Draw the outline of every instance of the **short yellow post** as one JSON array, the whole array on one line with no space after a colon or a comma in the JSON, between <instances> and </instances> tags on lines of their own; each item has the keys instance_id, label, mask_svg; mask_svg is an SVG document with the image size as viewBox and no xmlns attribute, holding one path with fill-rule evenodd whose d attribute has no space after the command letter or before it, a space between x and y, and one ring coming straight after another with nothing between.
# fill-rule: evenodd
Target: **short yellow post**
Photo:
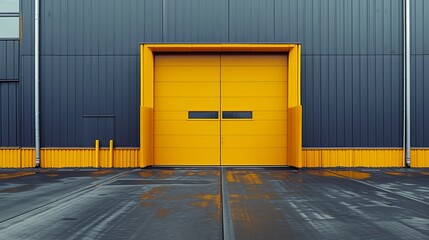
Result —
<instances>
[{"instance_id":1,"label":"short yellow post","mask_svg":"<svg viewBox=\"0 0 429 240\"><path fill-rule=\"evenodd\" d=\"M110 167L114 167L113 162L113 140L110 140L109 143L109 159Z\"/></svg>"},{"instance_id":2,"label":"short yellow post","mask_svg":"<svg viewBox=\"0 0 429 240\"><path fill-rule=\"evenodd\" d=\"M99 144L99 140L96 140L95 143L95 159L94 168L98 168L99 166L99 148L100 150Z\"/></svg>"}]
</instances>

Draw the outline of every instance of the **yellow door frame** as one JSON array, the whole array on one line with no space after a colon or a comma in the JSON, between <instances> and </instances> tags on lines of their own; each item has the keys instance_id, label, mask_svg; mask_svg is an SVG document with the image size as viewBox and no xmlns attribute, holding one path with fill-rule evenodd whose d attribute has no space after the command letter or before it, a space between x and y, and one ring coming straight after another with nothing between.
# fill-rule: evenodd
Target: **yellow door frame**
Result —
<instances>
[{"instance_id":1,"label":"yellow door frame","mask_svg":"<svg viewBox=\"0 0 429 240\"><path fill-rule=\"evenodd\" d=\"M279 53L283 53L288 54L287 75L288 73L288 101L287 140L287 165L302 168L302 110L300 92L300 82L301 44L140 44L140 87L140 135L139 166L144 167L153 165L154 135L154 122L153 118L154 104L154 53L161 52L173 53L182 52L233 52L250 53L254 52Z\"/></svg>"}]
</instances>

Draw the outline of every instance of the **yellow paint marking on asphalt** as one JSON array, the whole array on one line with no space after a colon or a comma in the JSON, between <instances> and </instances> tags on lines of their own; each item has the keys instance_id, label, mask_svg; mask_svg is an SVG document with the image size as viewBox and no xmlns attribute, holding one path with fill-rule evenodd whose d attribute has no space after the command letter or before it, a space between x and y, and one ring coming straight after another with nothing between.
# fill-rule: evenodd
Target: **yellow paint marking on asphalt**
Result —
<instances>
[{"instance_id":1,"label":"yellow paint marking on asphalt","mask_svg":"<svg viewBox=\"0 0 429 240\"><path fill-rule=\"evenodd\" d=\"M332 172L339 175L343 175L342 176L354 179L362 180L370 178L371 176L370 174L366 172L354 171L347 171L333 170Z\"/></svg>"},{"instance_id":2,"label":"yellow paint marking on asphalt","mask_svg":"<svg viewBox=\"0 0 429 240\"><path fill-rule=\"evenodd\" d=\"M401 172L385 172L386 174L396 176L404 176L405 174Z\"/></svg>"},{"instance_id":3,"label":"yellow paint marking on asphalt","mask_svg":"<svg viewBox=\"0 0 429 240\"><path fill-rule=\"evenodd\" d=\"M198 172L192 171L190 171L186 173L186 176L205 176L209 175L210 172L208 171L196 171Z\"/></svg>"},{"instance_id":4,"label":"yellow paint marking on asphalt","mask_svg":"<svg viewBox=\"0 0 429 240\"><path fill-rule=\"evenodd\" d=\"M141 171L143 172L139 172L139 174L141 177L145 177L145 178L153 176L153 172L151 171Z\"/></svg>"},{"instance_id":5,"label":"yellow paint marking on asphalt","mask_svg":"<svg viewBox=\"0 0 429 240\"><path fill-rule=\"evenodd\" d=\"M256 173L247 173L243 175L243 179L246 184L258 184L256 185L262 184L262 180L260 178Z\"/></svg>"},{"instance_id":6,"label":"yellow paint marking on asphalt","mask_svg":"<svg viewBox=\"0 0 429 240\"><path fill-rule=\"evenodd\" d=\"M101 171L97 171L91 172L91 175L96 176L104 176L109 174L113 172L113 170L103 170Z\"/></svg>"},{"instance_id":7,"label":"yellow paint marking on asphalt","mask_svg":"<svg viewBox=\"0 0 429 240\"><path fill-rule=\"evenodd\" d=\"M199 199L199 201L190 203L190 205L198 207L207 207L212 204L214 204L218 207L216 208L220 208L220 195L216 194L201 194L203 195L198 195L195 197Z\"/></svg>"},{"instance_id":8,"label":"yellow paint marking on asphalt","mask_svg":"<svg viewBox=\"0 0 429 240\"><path fill-rule=\"evenodd\" d=\"M59 174L53 173L49 174L46 174L47 177L55 177L59 176Z\"/></svg>"},{"instance_id":9,"label":"yellow paint marking on asphalt","mask_svg":"<svg viewBox=\"0 0 429 240\"><path fill-rule=\"evenodd\" d=\"M227 177L226 175L227 181L228 182L232 183L233 182L237 182L237 180L234 175L233 172L234 171L227 171Z\"/></svg>"},{"instance_id":10,"label":"yellow paint marking on asphalt","mask_svg":"<svg viewBox=\"0 0 429 240\"><path fill-rule=\"evenodd\" d=\"M162 171L158 172L157 178L159 179L163 179L171 177L175 172L174 170L160 170Z\"/></svg>"},{"instance_id":11,"label":"yellow paint marking on asphalt","mask_svg":"<svg viewBox=\"0 0 429 240\"><path fill-rule=\"evenodd\" d=\"M361 180L367 179L371 177L371 176L369 173L357 171L336 170L335 170L311 170L313 171L308 171L309 174L317 176L332 177L345 178L349 178Z\"/></svg>"},{"instance_id":12,"label":"yellow paint marking on asphalt","mask_svg":"<svg viewBox=\"0 0 429 240\"><path fill-rule=\"evenodd\" d=\"M15 172L11 173L0 173L0 179L7 179L19 177L31 175L33 175L37 172Z\"/></svg>"}]
</instances>

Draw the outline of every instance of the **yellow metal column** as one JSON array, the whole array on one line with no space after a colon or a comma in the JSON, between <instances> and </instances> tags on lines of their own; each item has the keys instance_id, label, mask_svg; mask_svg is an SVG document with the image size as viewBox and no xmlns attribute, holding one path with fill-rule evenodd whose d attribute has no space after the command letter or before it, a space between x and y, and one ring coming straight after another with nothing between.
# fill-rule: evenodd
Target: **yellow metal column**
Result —
<instances>
[{"instance_id":1,"label":"yellow metal column","mask_svg":"<svg viewBox=\"0 0 429 240\"><path fill-rule=\"evenodd\" d=\"M100 161L99 157L100 151L99 144L99 140L96 140L95 143L95 159L94 166L92 167L97 168L100 166Z\"/></svg>"},{"instance_id":2,"label":"yellow metal column","mask_svg":"<svg viewBox=\"0 0 429 240\"><path fill-rule=\"evenodd\" d=\"M114 166L113 155L113 140L110 140L109 143L109 163L110 167L116 167Z\"/></svg>"},{"instance_id":3,"label":"yellow metal column","mask_svg":"<svg viewBox=\"0 0 429 240\"><path fill-rule=\"evenodd\" d=\"M287 165L292 166L299 168L303 168L302 153L302 114L300 78L301 66L301 45L296 45L289 53L288 60L289 58L288 75L288 114L289 120L287 124L287 133L288 131L287 139L288 145L287 160Z\"/></svg>"}]
</instances>

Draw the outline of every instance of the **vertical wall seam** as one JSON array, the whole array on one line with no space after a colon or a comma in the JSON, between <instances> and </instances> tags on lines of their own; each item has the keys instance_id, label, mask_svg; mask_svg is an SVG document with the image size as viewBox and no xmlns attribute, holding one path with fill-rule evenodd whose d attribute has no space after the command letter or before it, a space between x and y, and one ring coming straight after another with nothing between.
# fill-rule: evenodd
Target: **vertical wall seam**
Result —
<instances>
[{"instance_id":1,"label":"vertical wall seam","mask_svg":"<svg viewBox=\"0 0 429 240\"><path fill-rule=\"evenodd\" d=\"M227 42L230 42L230 0L227 0Z\"/></svg>"},{"instance_id":2,"label":"vertical wall seam","mask_svg":"<svg viewBox=\"0 0 429 240\"><path fill-rule=\"evenodd\" d=\"M165 23L166 25L165 20L165 1L167 0L162 0L161 3L161 9L162 7L161 16L161 29L162 33L161 36L162 42L165 42L165 32L166 30Z\"/></svg>"},{"instance_id":3,"label":"vertical wall seam","mask_svg":"<svg viewBox=\"0 0 429 240\"><path fill-rule=\"evenodd\" d=\"M22 128L21 130L22 125L22 121L21 96L22 83L21 64L22 66L21 58L22 36L21 39L18 45L18 56L17 54L18 60L18 76L19 82L17 86L16 92L17 94L16 99L17 101L16 106L17 110L16 114L18 119L16 128L17 134L17 141L16 145L20 147L22 147L22 138L21 133L22 135ZM22 4L20 4L20 11L22 15ZM21 21L23 21L23 19L21 16ZM22 34L22 29L21 32Z\"/></svg>"},{"instance_id":4,"label":"vertical wall seam","mask_svg":"<svg viewBox=\"0 0 429 240\"><path fill-rule=\"evenodd\" d=\"M273 39L274 43L276 40L276 10L275 5L276 7L276 2L277 1L273 0Z\"/></svg>"}]
</instances>

